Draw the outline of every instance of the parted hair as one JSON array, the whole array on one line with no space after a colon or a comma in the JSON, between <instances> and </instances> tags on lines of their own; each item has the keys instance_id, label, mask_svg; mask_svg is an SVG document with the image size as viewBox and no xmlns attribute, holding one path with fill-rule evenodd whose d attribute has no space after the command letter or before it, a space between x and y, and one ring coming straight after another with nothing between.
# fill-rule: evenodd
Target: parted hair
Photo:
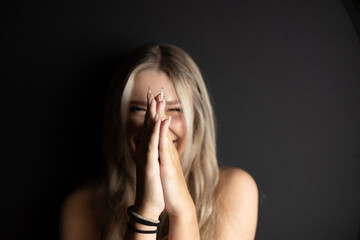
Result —
<instances>
[{"instance_id":1,"label":"parted hair","mask_svg":"<svg viewBox=\"0 0 360 240\"><path fill-rule=\"evenodd\" d=\"M198 67L188 54L178 47L167 44L156 44L150 43L139 48L124 61L118 72L110 83L107 90L105 108L103 148L104 156L107 162L107 178L99 187L95 200L95 214L99 232L102 239L111 240L122 239L126 230L126 225L128 218L126 211L127 207L133 204L135 199L136 173L135 163L131 156L126 129L129 110L129 104L135 76L140 71L146 69L153 69L162 71L167 74L173 84L178 100L181 104L186 128L186 146L180 160L189 191L195 204L201 239L209 240L214 238L217 203L216 187L219 179L219 169L216 156L216 145L214 116L208 93L203 79ZM165 212L161 215L163 222L159 228L158 239L168 239L168 217Z\"/></svg>"}]
</instances>

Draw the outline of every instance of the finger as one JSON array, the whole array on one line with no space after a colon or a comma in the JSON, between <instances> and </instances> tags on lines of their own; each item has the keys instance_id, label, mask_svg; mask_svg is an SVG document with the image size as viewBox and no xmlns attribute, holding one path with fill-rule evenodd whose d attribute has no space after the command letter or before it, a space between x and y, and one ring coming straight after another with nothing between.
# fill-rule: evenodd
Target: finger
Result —
<instances>
[{"instance_id":1,"label":"finger","mask_svg":"<svg viewBox=\"0 0 360 240\"><path fill-rule=\"evenodd\" d=\"M170 159L171 155L170 148L170 143L172 143L172 140L168 138L169 134L169 126L171 119L166 119L162 121L160 128L159 150L160 159L161 163L166 163L166 159Z\"/></svg>"},{"instance_id":2,"label":"finger","mask_svg":"<svg viewBox=\"0 0 360 240\"><path fill-rule=\"evenodd\" d=\"M163 120L167 118L165 113L166 105L165 95L160 94L156 96L155 99L157 101L157 105L156 110L162 120Z\"/></svg>"},{"instance_id":3,"label":"finger","mask_svg":"<svg viewBox=\"0 0 360 240\"><path fill-rule=\"evenodd\" d=\"M161 102L164 98L165 96L163 88L161 88L161 90L160 94L159 94L154 98L158 101L156 102Z\"/></svg>"},{"instance_id":4,"label":"finger","mask_svg":"<svg viewBox=\"0 0 360 240\"><path fill-rule=\"evenodd\" d=\"M161 121L159 117L157 116L156 116L154 121L155 121L154 127L152 129L151 135L149 140L148 159L155 161L159 160L158 159L158 151L159 141L160 129Z\"/></svg>"},{"instance_id":5,"label":"finger","mask_svg":"<svg viewBox=\"0 0 360 240\"><path fill-rule=\"evenodd\" d=\"M146 124L151 125L150 123L154 123L155 116L156 112L156 101L154 99L154 95L148 92L147 96L148 102L147 108L144 121Z\"/></svg>"},{"instance_id":6,"label":"finger","mask_svg":"<svg viewBox=\"0 0 360 240\"><path fill-rule=\"evenodd\" d=\"M149 106L152 99L152 96L150 95L152 95L150 87L148 88L147 97L147 102L148 106Z\"/></svg>"},{"instance_id":7,"label":"finger","mask_svg":"<svg viewBox=\"0 0 360 240\"><path fill-rule=\"evenodd\" d=\"M152 93L151 96L150 102L148 108L149 116L154 123L156 112L156 107L157 103L154 99L154 95Z\"/></svg>"},{"instance_id":8,"label":"finger","mask_svg":"<svg viewBox=\"0 0 360 240\"><path fill-rule=\"evenodd\" d=\"M152 129L153 128L155 123L156 107L157 102L153 99L155 98L151 91L149 87L147 94L147 107L144 119L144 123L142 127L141 134L144 138L140 141L142 142L146 145L151 137Z\"/></svg>"}]
</instances>

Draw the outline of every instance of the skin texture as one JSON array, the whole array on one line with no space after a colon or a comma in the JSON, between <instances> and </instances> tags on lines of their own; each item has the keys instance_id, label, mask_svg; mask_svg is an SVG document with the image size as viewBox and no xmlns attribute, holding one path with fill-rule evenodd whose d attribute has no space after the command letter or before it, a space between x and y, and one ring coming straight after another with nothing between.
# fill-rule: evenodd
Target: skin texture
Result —
<instances>
[{"instance_id":1,"label":"skin texture","mask_svg":"<svg viewBox=\"0 0 360 240\"><path fill-rule=\"evenodd\" d=\"M154 69L141 70L136 76L130 100L130 109L128 121L128 142L136 163L137 180L136 191L136 199L134 205L134 211L148 218L157 219L161 212L165 210L169 216L169 239L200 239L196 215L195 206L189 193L179 160L185 146L185 138L186 130L182 114L181 107L177 102L177 98L171 81L165 73ZM218 186L220 198L220 213L216 230L216 239L254 239L257 221L258 193L255 181L250 175L241 169L226 167L221 167L220 172L220 178ZM63 204L61 227L62 239L68 240L73 239L98 239L95 226L95 220L92 214L90 206L92 191L92 186L74 192ZM123 239L156 239L156 234L139 234L127 230ZM130 222L135 228L143 230L154 230L154 227L149 227L136 223ZM163 87L165 98L160 95ZM147 94L150 87L152 94Z\"/></svg>"}]
</instances>

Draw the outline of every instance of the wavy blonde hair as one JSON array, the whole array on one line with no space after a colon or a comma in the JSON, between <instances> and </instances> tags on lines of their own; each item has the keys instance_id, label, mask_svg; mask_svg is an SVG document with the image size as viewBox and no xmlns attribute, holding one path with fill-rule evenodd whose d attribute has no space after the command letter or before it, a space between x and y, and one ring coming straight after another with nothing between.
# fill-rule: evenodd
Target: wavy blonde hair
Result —
<instances>
[{"instance_id":1,"label":"wavy blonde hair","mask_svg":"<svg viewBox=\"0 0 360 240\"><path fill-rule=\"evenodd\" d=\"M206 87L200 72L197 66L188 54L179 48L168 44L147 44L134 52L124 63L108 87L105 110L104 133L104 155L108 163L107 180L100 186L96 201L96 217L100 234L102 239L122 239L125 232L128 219L126 212L127 207L133 204L135 199L136 167L130 153L130 149L127 141L126 128L129 109L129 103L135 76L138 72L144 69L154 69L163 71L168 75L172 82L178 98L182 106L186 129L186 146L181 158L181 163L184 175L187 182L189 191L195 204L196 208L200 234L202 239L213 239L214 235L217 204L216 195L216 188L219 177L219 169L216 157L215 128L213 112ZM158 239L167 239L168 231L168 218L164 210L162 217L164 223L159 227Z\"/></svg>"}]
</instances>

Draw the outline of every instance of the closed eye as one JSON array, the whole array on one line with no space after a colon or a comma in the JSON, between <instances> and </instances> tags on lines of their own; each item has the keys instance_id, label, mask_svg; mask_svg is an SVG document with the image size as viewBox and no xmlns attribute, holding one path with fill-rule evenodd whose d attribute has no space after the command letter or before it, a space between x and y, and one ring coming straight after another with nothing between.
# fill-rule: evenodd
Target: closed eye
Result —
<instances>
[{"instance_id":1,"label":"closed eye","mask_svg":"<svg viewBox=\"0 0 360 240\"><path fill-rule=\"evenodd\" d=\"M139 107L135 106L131 106L133 107L130 107L130 112L141 111L146 111L146 109L144 108Z\"/></svg>"},{"instance_id":2,"label":"closed eye","mask_svg":"<svg viewBox=\"0 0 360 240\"><path fill-rule=\"evenodd\" d=\"M167 110L169 111L173 111L182 112L182 109L180 108L171 108Z\"/></svg>"}]
</instances>

